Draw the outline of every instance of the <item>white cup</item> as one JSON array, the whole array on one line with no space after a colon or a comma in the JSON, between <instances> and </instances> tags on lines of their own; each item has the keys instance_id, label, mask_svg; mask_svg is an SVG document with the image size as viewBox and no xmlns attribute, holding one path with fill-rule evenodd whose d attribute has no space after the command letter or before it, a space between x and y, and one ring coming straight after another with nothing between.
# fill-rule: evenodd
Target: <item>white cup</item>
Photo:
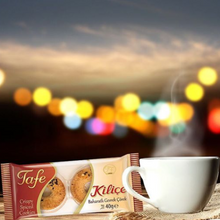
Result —
<instances>
[{"instance_id":1,"label":"white cup","mask_svg":"<svg viewBox=\"0 0 220 220\"><path fill-rule=\"evenodd\" d=\"M136 198L142 201L150 204L164 212L171 213L192 213L202 211L210 199L215 187L217 181L219 170L219 157L158 157L156 158L146 158L140 159L140 167L136 166L133 166L126 168L122 176L123 184L128 193L129 193ZM144 183L145 188L150 198L147 198L139 194L131 188L130 181L130 173L134 171L139 172Z\"/></svg>"}]
</instances>

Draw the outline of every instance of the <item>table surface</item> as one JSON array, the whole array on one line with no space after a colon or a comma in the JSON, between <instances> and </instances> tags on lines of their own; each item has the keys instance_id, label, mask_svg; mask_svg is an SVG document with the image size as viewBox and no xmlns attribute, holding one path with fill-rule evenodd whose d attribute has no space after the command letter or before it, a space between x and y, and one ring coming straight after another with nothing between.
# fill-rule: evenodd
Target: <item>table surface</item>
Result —
<instances>
[{"instance_id":1,"label":"table surface","mask_svg":"<svg viewBox=\"0 0 220 220\"><path fill-rule=\"evenodd\" d=\"M80 214L74 215L56 216L57 217L53 216L49 217L26 218L24 219L39 220L48 220L53 219L72 220L108 220L110 215L112 214L108 213L90 213L88 214ZM0 196L0 220L4 220L5 219L4 214L4 207L3 198L4 197Z\"/></svg>"}]
</instances>

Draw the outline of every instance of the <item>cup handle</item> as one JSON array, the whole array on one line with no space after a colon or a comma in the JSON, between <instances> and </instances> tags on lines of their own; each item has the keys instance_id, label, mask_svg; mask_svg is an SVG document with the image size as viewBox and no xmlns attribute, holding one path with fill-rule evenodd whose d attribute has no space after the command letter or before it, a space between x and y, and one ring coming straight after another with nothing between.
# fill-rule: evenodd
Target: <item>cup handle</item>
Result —
<instances>
[{"instance_id":1,"label":"cup handle","mask_svg":"<svg viewBox=\"0 0 220 220\"><path fill-rule=\"evenodd\" d=\"M134 171L137 172L139 172L143 177L145 174L145 173L143 169L143 168L136 166L132 166L127 168L126 168L123 173L122 177L122 181L124 186L128 193L135 197L136 198L142 201L150 204L157 208L158 207L156 203L156 201L154 201L151 199L149 199L139 194L131 188L129 181L129 174Z\"/></svg>"}]
</instances>

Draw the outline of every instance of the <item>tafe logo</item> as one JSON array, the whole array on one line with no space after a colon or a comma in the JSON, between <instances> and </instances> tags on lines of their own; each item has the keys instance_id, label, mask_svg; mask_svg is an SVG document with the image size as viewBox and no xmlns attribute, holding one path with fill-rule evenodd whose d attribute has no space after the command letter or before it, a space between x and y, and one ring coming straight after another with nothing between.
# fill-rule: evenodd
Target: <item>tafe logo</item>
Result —
<instances>
[{"instance_id":1,"label":"tafe logo","mask_svg":"<svg viewBox=\"0 0 220 220\"><path fill-rule=\"evenodd\" d=\"M17 183L20 185L27 184L29 188L35 188L38 182L40 183L44 183L46 180L46 176L43 176L44 171L45 170L41 169L37 172L36 176L32 176L32 174L33 170L23 170L19 172L18 171L17 178L21 180L22 181Z\"/></svg>"}]
</instances>

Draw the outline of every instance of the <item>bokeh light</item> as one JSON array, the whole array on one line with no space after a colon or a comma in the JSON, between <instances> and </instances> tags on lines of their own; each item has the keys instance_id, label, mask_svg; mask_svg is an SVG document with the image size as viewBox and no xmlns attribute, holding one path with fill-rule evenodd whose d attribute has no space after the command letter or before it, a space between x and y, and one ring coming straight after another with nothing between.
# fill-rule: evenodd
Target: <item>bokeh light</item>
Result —
<instances>
[{"instance_id":1,"label":"bokeh light","mask_svg":"<svg viewBox=\"0 0 220 220\"><path fill-rule=\"evenodd\" d=\"M135 113L133 112L128 112L124 110L120 110L116 112L116 114L115 121L119 124L123 126L129 126L134 122L135 118Z\"/></svg>"},{"instance_id":2,"label":"bokeh light","mask_svg":"<svg viewBox=\"0 0 220 220\"><path fill-rule=\"evenodd\" d=\"M123 108L123 103L122 105L123 100L123 96L119 96L115 98L117 99L114 100L114 106L116 110L124 109Z\"/></svg>"},{"instance_id":3,"label":"bokeh light","mask_svg":"<svg viewBox=\"0 0 220 220\"><path fill-rule=\"evenodd\" d=\"M97 110L96 114L97 118L101 120L102 122L109 123L113 123L115 120L115 111L113 107L109 106L100 106Z\"/></svg>"},{"instance_id":4,"label":"bokeh light","mask_svg":"<svg viewBox=\"0 0 220 220\"><path fill-rule=\"evenodd\" d=\"M151 136L152 132L154 128L154 122L150 121L142 120L144 119L140 118L138 114L136 114L135 113L134 118L132 125L131 123L129 127L144 135L149 136Z\"/></svg>"},{"instance_id":5,"label":"bokeh light","mask_svg":"<svg viewBox=\"0 0 220 220\"><path fill-rule=\"evenodd\" d=\"M96 118L92 121L91 127L92 125L92 130L94 134L100 134L104 131L105 127L104 123L100 120Z\"/></svg>"},{"instance_id":6,"label":"bokeh light","mask_svg":"<svg viewBox=\"0 0 220 220\"><path fill-rule=\"evenodd\" d=\"M30 104L32 100L32 96L31 91L25 88L20 88L16 90L14 94L14 100L18 105L22 106L26 106Z\"/></svg>"},{"instance_id":7,"label":"bokeh light","mask_svg":"<svg viewBox=\"0 0 220 220\"><path fill-rule=\"evenodd\" d=\"M124 138L128 133L128 128L124 126L122 126L116 123L115 126L113 133L112 132L113 136L114 136L118 138Z\"/></svg>"},{"instance_id":8,"label":"bokeh light","mask_svg":"<svg viewBox=\"0 0 220 220\"><path fill-rule=\"evenodd\" d=\"M214 109L209 112L208 119L208 126L210 130L214 133L219 134L220 132L220 108L215 108L217 109Z\"/></svg>"},{"instance_id":9,"label":"bokeh light","mask_svg":"<svg viewBox=\"0 0 220 220\"><path fill-rule=\"evenodd\" d=\"M186 129L186 124L184 122L180 122L176 124L170 126L170 131L174 134L179 134L185 131Z\"/></svg>"},{"instance_id":10,"label":"bokeh light","mask_svg":"<svg viewBox=\"0 0 220 220\"><path fill-rule=\"evenodd\" d=\"M65 115L69 114L70 113L76 113L77 107L77 101L74 99L70 97L65 97L67 98L62 99L60 105L60 111Z\"/></svg>"},{"instance_id":11,"label":"bokeh light","mask_svg":"<svg viewBox=\"0 0 220 220\"><path fill-rule=\"evenodd\" d=\"M48 110L50 113L51 114L54 116L58 116L62 115L62 111L61 113L60 108L61 99L57 98L53 98L55 99L52 99L50 103L48 105Z\"/></svg>"},{"instance_id":12,"label":"bokeh light","mask_svg":"<svg viewBox=\"0 0 220 220\"><path fill-rule=\"evenodd\" d=\"M170 111L171 112L169 104L165 102L160 101L156 103L154 107L154 116L159 120L163 120L167 119L170 115Z\"/></svg>"},{"instance_id":13,"label":"bokeh light","mask_svg":"<svg viewBox=\"0 0 220 220\"><path fill-rule=\"evenodd\" d=\"M95 119L93 118L89 118L91 119L86 120L85 124L85 128L87 132L88 133L94 135L95 135L95 132L93 131L92 124Z\"/></svg>"},{"instance_id":14,"label":"bokeh light","mask_svg":"<svg viewBox=\"0 0 220 220\"><path fill-rule=\"evenodd\" d=\"M133 93L128 93L123 97L122 104L123 108L127 111L136 111L139 107L140 103L140 99L139 96Z\"/></svg>"},{"instance_id":15,"label":"bokeh light","mask_svg":"<svg viewBox=\"0 0 220 220\"><path fill-rule=\"evenodd\" d=\"M138 114L142 119L149 120L153 118L154 116L154 108L153 104L152 104L149 102L142 102L138 109Z\"/></svg>"},{"instance_id":16,"label":"bokeh light","mask_svg":"<svg viewBox=\"0 0 220 220\"><path fill-rule=\"evenodd\" d=\"M178 104L173 104L169 103L168 105L170 106L170 114L168 118L161 120L160 118L158 121L159 124L166 127L177 123L182 120L180 114L178 107Z\"/></svg>"},{"instance_id":17,"label":"bokeh light","mask_svg":"<svg viewBox=\"0 0 220 220\"><path fill-rule=\"evenodd\" d=\"M91 117L94 111L94 108L91 102L85 100L81 100L83 101L78 102L77 113L82 119L86 119Z\"/></svg>"},{"instance_id":18,"label":"bokeh light","mask_svg":"<svg viewBox=\"0 0 220 220\"><path fill-rule=\"evenodd\" d=\"M104 128L102 132L99 134L104 135L108 135L112 134L113 130L114 132L115 124L113 123L104 123Z\"/></svg>"},{"instance_id":19,"label":"bokeh light","mask_svg":"<svg viewBox=\"0 0 220 220\"><path fill-rule=\"evenodd\" d=\"M64 116L64 121L63 121L65 126L70 129L73 130L77 129L81 126L82 122L81 118L76 114L69 114Z\"/></svg>"},{"instance_id":20,"label":"bokeh light","mask_svg":"<svg viewBox=\"0 0 220 220\"><path fill-rule=\"evenodd\" d=\"M201 69L200 69L198 73L198 78L201 83L207 86L211 86L211 85L215 84L218 78L216 70L210 67L205 67Z\"/></svg>"},{"instance_id":21,"label":"bokeh light","mask_svg":"<svg viewBox=\"0 0 220 220\"><path fill-rule=\"evenodd\" d=\"M200 100L202 99L204 95L204 91L203 87L196 83L190 83L185 89L185 94L187 98L191 101L195 102Z\"/></svg>"},{"instance_id":22,"label":"bokeh light","mask_svg":"<svg viewBox=\"0 0 220 220\"><path fill-rule=\"evenodd\" d=\"M178 109L180 117L181 117L181 120L186 121L190 121L192 118L194 114L194 110L193 106L188 103L182 103L178 105Z\"/></svg>"},{"instance_id":23,"label":"bokeh light","mask_svg":"<svg viewBox=\"0 0 220 220\"><path fill-rule=\"evenodd\" d=\"M46 106L51 101L52 95L49 89L42 87L40 87L36 89L33 93L33 99L36 104L40 106Z\"/></svg>"},{"instance_id":24,"label":"bokeh light","mask_svg":"<svg viewBox=\"0 0 220 220\"><path fill-rule=\"evenodd\" d=\"M5 72L4 74L3 70L0 69L0 86L4 83L5 79Z\"/></svg>"},{"instance_id":25,"label":"bokeh light","mask_svg":"<svg viewBox=\"0 0 220 220\"><path fill-rule=\"evenodd\" d=\"M113 123L105 123L100 120L97 118L91 118L85 122L85 128L88 133L94 135L108 135L112 134L113 130L114 132L115 124Z\"/></svg>"},{"instance_id":26,"label":"bokeh light","mask_svg":"<svg viewBox=\"0 0 220 220\"><path fill-rule=\"evenodd\" d=\"M170 126L181 122L185 122L189 121L193 118L194 114L194 109L192 105L188 103L173 104L169 103L168 104L170 107L170 114L168 118L162 120L158 120L159 124L163 126Z\"/></svg>"}]
</instances>

